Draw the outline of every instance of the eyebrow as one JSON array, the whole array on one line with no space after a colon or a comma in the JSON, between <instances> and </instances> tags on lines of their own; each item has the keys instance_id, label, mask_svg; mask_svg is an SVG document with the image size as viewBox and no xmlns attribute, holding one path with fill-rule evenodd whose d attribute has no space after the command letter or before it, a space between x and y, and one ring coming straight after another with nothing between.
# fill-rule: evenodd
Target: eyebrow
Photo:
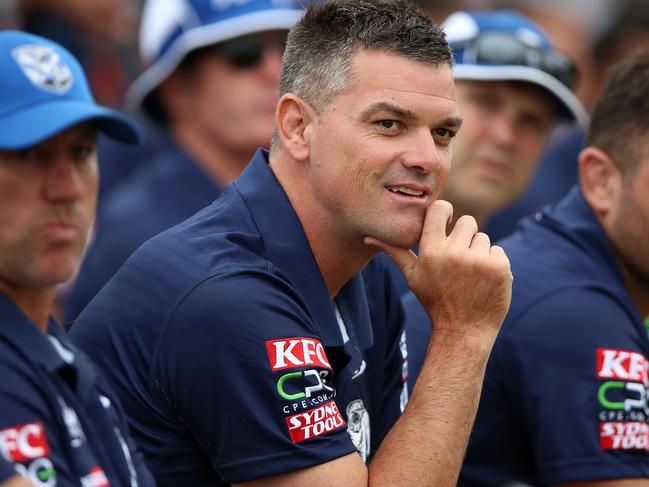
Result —
<instances>
[{"instance_id":1,"label":"eyebrow","mask_svg":"<svg viewBox=\"0 0 649 487\"><path fill-rule=\"evenodd\" d=\"M361 117L366 120L371 118L378 113L388 113L398 118L415 120L419 118L417 114L411 111L387 102L376 102L368 107L361 113ZM460 116L451 116L443 119L439 126L455 129L459 129L462 124L463 120Z\"/></svg>"},{"instance_id":2,"label":"eyebrow","mask_svg":"<svg viewBox=\"0 0 649 487\"><path fill-rule=\"evenodd\" d=\"M416 114L411 111L397 106L387 102L377 102L367 107L361 114L362 119L368 119L372 117L378 113L389 113L399 118L412 119L418 118Z\"/></svg>"}]
</instances>

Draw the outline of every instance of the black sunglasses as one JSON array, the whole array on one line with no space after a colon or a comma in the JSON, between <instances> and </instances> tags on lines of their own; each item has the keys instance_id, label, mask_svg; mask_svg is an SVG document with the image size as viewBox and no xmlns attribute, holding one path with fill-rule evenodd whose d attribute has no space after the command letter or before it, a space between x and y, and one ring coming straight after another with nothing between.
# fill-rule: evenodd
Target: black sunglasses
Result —
<instances>
[{"instance_id":1,"label":"black sunglasses","mask_svg":"<svg viewBox=\"0 0 649 487\"><path fill-rule=\"evenodd\" d=\"M283 53L286 43L288 32L272 36L249 35L226 41L214 46L214 51L224 58L231 66L240 69L245 69L254 67L258 65L262 59L263 55L266 50L271 48L278 49L280 53Z\"/></svg>"},{"instance_id":2,"label":"black sunglasses","mask_svg":"<svg viewBox=\"0 0 649 487\"><path fill-rule=\"evenodd\" d=\"M472 63L498 65L509 65L533 67L549 74L571 89L575 86L578 74L574 64L565 56L556 51L530 45L508 33L502 32L488 32L479 35L465 46L461 56L464 63Z\"/></svg>"}]
</instances>

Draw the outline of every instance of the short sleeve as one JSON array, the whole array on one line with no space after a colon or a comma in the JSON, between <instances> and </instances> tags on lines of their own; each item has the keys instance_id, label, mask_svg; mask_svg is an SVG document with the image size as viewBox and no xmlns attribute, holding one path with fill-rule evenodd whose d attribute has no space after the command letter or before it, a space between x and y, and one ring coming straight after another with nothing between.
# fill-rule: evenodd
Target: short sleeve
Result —
<instances>
[{"instance_id":1,"label":"short sleeve","mask_svg":"<svg viewBox=\"0 0 649 487\"><path fill-rule=\"evenodd\" d=\"M335 401L335 378L325 350L312 325L313 319L291 286L270 273L252 272L217 276L203 282L190 292L177 308L165 331L155 358L154 371L161 395L197 439L224 481L239 482L262 478L319 464L355 451L346 430L346 425Z\"/></svg>"},{"instance_id":2,"label":"short sleeve","mask_svg":"<svg viewBox=\"0 0 649 487\"><path fill-rule=\"evenodd\" d=\"M38 471L42 481L52 475L62 479L69 478L70 473L67 469L67 459L60 441L60 435L52 411L43 395L41 382L21 360L20 356L8 350L4 347L0 347L0 403L0 454L20 472L29 471Z\"/></svg>"},{"instance_id":3,"label":"short sleeve","mask_svg":"<svg viewBox=\"0 0 649 487\"><path fill-rule=\"evenodd\" d=\"M0 482L3 482L9 479L18 473L13 463L9 462L3 455L0 455Z\"/></svg>"},{"instance_id":4,"label":"short sleeve","mask_svg":"<svg viewBox=\"0 0 649 487\"><path fill-rule=\"evenodd\" d=\"M640 477L649 476L649 466L646 394L648 365L646 354L648 344L646 335L621 304L604 292L591 289L571 289L559 291L539 301L510 324L494 351L496 369L502 377L502 385L516 416L520 418L532 443L538 478L544 484L601 479Z\"/></svg>"}]
</instances>

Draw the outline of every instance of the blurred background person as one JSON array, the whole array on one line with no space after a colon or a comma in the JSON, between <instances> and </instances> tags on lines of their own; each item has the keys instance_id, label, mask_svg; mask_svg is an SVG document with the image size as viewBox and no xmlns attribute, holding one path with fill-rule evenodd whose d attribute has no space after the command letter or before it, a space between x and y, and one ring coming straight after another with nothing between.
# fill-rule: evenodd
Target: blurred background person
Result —
<instances>
[{"instance_id":1,"label":"blurred background person","mask_svg":"<svg viewBox=\"0 0 649 487\"><path fill-rule=\"evenodd\" d=\"M455 57L454 73L458 105L463 118L463 126L453 142L451 172L440 198L450 201L454 208L454 219L466 214L475 218L482 228L492 214L510 204L523 192L531 177L553 126L561 120L585 125L589 116L571 89L576 75L573 64L553 48L548 38L535 24L514 11L454 12L443 25ZM414 294L406 288L403 278L394 272L395 277L402 285L408 349L408 388L413 388L422 365L431 331L431 324Z\"/></svg>"},{"instance_id":2,"label":"blurred background person","mask_svg":"<svg viewBox=\"0 0 649 487\"><path fill-rule=\"evenodd\" d=\"M95 212L99 176L95 149L97 132L130 143L140 141L140 132L132 122L116 112L95 103L82 69L76 59L59 44L21 31L0 31L0 90L4 95L0 100L0 274L0 427L1 482L11 474L3 462L9 462L35 485L153 485L153 479L134 448L123 413L111 389L88 358L74 347L52 313L56 285L71 278L78 268Z\"/></svg>"},{"instance_id":3,"label":"blurred background person","mask_svg":"<svg viewBox=\"0 0 649 487\"><path fill-rule=\"evenodd\" d=\"M65 315L67 320L74 319L83 308L139 245L161 231L185 219L217 198L225 185L239 175L257 148L268 147L274 124L274 109L277 101L281 59L287 32L303 12L289 1L253 0L246 2L216 2L208 0L186 0L174 2L152 0L145 4L141 22L140 37L141 56L148 66L130 88L126 100L127 112L139 111L162 129L163 147L148 161L130 161L144 167L108 196L99 210L97 232L67 302Z\"/></svg>"},{"instance_id":4,"label":"blurred background person","mask_svg":"<svg viewBox=\"0 0 649 487\"><path fill-rule=\"evenodd\" d=\"M645 0L577 0L569 2L554 0L543 2L536 0L494 0L493 5L517 10L536 21L548 34L559 51L565 54L577 64L579 75L575 89L576 94L589 111L602 90L607 69L636 47L649 45L649 11ZM525 193L511 205L491 216L486 226L486 232L495 240L505 237L514 231L519 220L562 198L577 181L577 157L583 146L584 129L575 125L559 124L553 131L533 177Z\"/></svg>"}]
</instances>

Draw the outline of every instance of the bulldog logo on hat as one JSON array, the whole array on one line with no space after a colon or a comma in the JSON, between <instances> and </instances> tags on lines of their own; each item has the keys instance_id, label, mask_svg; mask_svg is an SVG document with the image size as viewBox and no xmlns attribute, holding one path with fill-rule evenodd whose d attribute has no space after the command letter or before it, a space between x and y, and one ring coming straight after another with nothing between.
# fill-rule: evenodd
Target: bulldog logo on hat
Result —
<instances>
[{"instance_id":1,"label":"bulldog logo on hat","mask_svg":"<svg viewBox=\"0 0 649 487\"><path fill-rule=\"evenodd\" d=\"M23 72L32 83L39 88L60 94L66 92L72 87L73 81L73 77L69 67L56 50L49 46L34 44L30 44L17 47L12 50L12 55Z\"/></svg>"}]
</instances>

